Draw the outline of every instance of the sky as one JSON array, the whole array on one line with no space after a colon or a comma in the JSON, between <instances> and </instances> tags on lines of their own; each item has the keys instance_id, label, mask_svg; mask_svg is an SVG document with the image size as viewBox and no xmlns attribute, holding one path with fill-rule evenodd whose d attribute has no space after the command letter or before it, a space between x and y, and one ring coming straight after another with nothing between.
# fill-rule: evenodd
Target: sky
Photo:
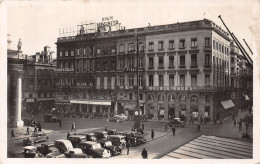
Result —
<instances>
[{"instance_id":1,"label":"sky","mask_svg":"<svg viewBox=\"0 0 260 164\"><path fill-rule=\"evenodd\" d=\"M8 3L7 8L7 33L11 35L12 42L11 47L17 50L17 44L19 39L21 37L23 54L32 55L43 50L43 47L47 45L50 46L52 51L56 52L56 47L55 43L59 35L59 29L66 28L68 29L72 27L76 29L77 25L84 21L88 21L101 22L103 16L104 17L113 16L114 20L118 20L126 29L144 27L148 26L148 22L152 25L160 25L199 20L206 18L211 20L226 30L224 26L218 17L220 14L228 27L236 36L245 47L246 47L242 39L245 39L251 48L255 46L254 41L256 38L256 34L252 32L256 29L256 25L259 13L259 3L254 0L242 0L238 1L234 0L216 0L212 1L208 0L162 0L158 1L152 0L134 0L130 1L124 0L100 0L98 1L94 0L84 1L79 0L75 1L35 1L37 2L26 1L19 3Z\"/></svg>"}]
</instances>

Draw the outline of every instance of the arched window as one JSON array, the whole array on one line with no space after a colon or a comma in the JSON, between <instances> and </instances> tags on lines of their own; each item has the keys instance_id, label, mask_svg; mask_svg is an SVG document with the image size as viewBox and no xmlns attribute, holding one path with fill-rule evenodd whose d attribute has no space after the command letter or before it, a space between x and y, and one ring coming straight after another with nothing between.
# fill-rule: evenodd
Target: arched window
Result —
<instances>
[{"instance_id":1,"label":"arched window","mask_svg":"<svg viewBox=\"0 0 260 164\"><path fill-rule=\"evenodd\" d=\"M198 103L198 99L197 96L194 95L190 97L192 98L190 99L191 103Z\"/></svg>"},{"instance_id":2,"label":"arched window","mask_svg":"<svg viewBox=\"0 0 260 164\"><path fill-rule=\"evenodd\" d=\"M158 97L158 101L164 101L164 97L161 93Z\"/></svg>"},{"instance_id":3,"label":"arched window","mask_svg":"<svg viewBox=\"0 0 260 164\"><path fill-rule=\"evenodd\" d=\"M186 100L186 96L182 95L179 96L179 101L182 102L180 101L185 101Z\"/></svg>"},{"instance_id":4,"label":"arched window","mask_svg":"<svg viewBox=\"0 0 260 164\"><path fill-rule=\"evenodd\" d=\"M173 95L169 95L168 101L170 102L174 102L175 100L175 96Z\"/></svg>"},{"instance_id":5,"label":"arched window","mask_svg":"<svg viewBox=\"0 0 260 164\"><path fill-rule=\"evenodd\" d=\"M149 100L153 101L154 99L153 95L149 94L148 96L148 100Z\"/></svg>"}]
</instances>

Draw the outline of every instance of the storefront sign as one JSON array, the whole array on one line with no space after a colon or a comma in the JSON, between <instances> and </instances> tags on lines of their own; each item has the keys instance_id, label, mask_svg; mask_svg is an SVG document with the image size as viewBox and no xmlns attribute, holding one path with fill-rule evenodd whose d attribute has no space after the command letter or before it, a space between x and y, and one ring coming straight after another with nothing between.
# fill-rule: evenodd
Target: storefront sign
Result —
<instances>
[{"instance_id":1,"label":"storefront sign","mask_svg":"<svg viewBox=\"0 0 260 164\"><path fill-rule=\"evenodd\" d=\"M192 91L192 87L186 87L188 86L184 87L148 87L148 90L169 90L184 91Z\"/></svg>"},{"instance_id":2,"label":"storefront sign","mask_svg":"<svg viewBox=\"0 0 260 164\"><path fill-rule=\"evenodd\" d=\"M27 99L26 102L34 102L34 99Z\"/></svg>"},{"instance_id":3,"label":"storefront sign","mask_svg":"<svg viewBox=\"0 0 260 164\"><path fill-rule=\"evenodd\" d=\"M59 72L69 72L74 71L74 68L60 68L55 71Z\"/></svg>"},{"instance_id":4,"label":"storefront sign","mask_svg":"<svg viewBox=\"0 0 260 164\"><path fill-rule=\"evenodd\" d=\"M86 83L77 83L77 86L86 86Z\"/></svg>"}]
</instances>

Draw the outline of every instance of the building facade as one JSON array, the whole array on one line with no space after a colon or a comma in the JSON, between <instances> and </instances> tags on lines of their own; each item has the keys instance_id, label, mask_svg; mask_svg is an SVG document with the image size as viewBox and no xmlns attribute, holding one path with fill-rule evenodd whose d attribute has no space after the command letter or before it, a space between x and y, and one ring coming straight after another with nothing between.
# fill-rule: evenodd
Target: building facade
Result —
<instances>
[{"instance_id":1,"label":"building facade","mask_svg":"<svg viewBox=\"0 0 260 164\"><path fill-rule=\"evenodd\" d=\"M221 101L230 100L230 40L227 33L210 20L204 19L205 20L141 28L113 31L102 33L96 33L80 34L75 36L58 38L57 43L57 71L57 84L58 90L55 102L57 107L68 112L113 113L117 114L124 113L128 115L133 115L136 109L137 97L137 63L139 70L139 98L140 114L153 114L155 118L160 118L167 119L170 117L178 117L184 114L188 119L192 113L195 116L210 116L211 120L215 117L218 117L221 112ZM137 42L139 51L137 52Z\"/></svg>"}]
</instances>

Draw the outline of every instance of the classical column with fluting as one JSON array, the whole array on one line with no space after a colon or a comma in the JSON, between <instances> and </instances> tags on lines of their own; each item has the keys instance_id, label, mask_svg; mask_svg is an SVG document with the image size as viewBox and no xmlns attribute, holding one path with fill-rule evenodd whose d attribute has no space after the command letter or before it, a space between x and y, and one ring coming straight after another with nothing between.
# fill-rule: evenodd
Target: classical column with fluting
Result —
<instances>
[{"instance_id":1,"label":"classical column with fluting","mask_svg":"<svg viewBox=\"0 0 260 164\"><path fill-rule=\"evenodd\" d=\"M17 83L16 94L16 116L15 120L17 128L18 127L20 127L24 125L24 123L21 118L22 102L22 75L23 71L18 71Z\"/></svg>"}]
</instances>

